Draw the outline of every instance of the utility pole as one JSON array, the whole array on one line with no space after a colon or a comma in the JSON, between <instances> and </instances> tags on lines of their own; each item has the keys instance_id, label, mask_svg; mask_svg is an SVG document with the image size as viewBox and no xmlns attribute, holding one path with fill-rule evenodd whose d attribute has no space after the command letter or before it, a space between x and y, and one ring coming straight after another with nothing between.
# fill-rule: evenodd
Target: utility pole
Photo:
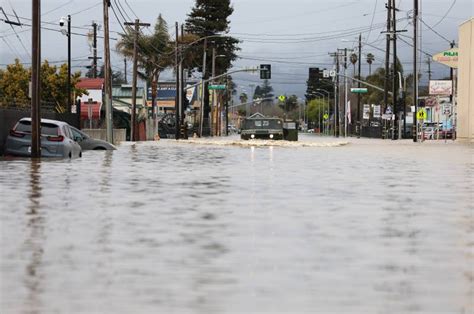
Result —
<instances>
[{"instance_id":1,"label":"utility pole","mask_svg":"<svg viewBox=\"0 0 474 314\"><path fill-rule=\"evenodd\" d=\"M68 96L67 107L67 113L71 113L72 104L71 79L71 35L72 37L71 30L71 17L69 14L67 17L67 21L68 25L67 28L68 48L68 67L67 88Z\"/></svg>"},{"instance_id":2,"label":"utility pole","mask_svg":"<svg viewBox=\"0 0 474 314\"><path fill-rule=\"evenodd\" d=\"M391 33L390 35L391 29L391 0L388 0L388 3L386 4L387 12L387 30L386 37L385 66L384 97L384 105L382 109L382 114L384 114L388 105L389 89L389 85L390 63L390 49Z\"/></svg>"},{"instance_id":3,"label":"utility pole","mask_svg":"<svg viewBox=\"0 0 474 314\"><path fill-rule=\"evenodd\" d=\"M113 126L112 113L113 115L112 106L112 91L111 68L110 58L109 27L109 22L108 9L111 5L110 0L103 0L104 30L104 79L105 77L104 88L105 90L104 95L106 111L106 128L107 132L106 134L106 138L109 143L113 143Z\"/></svg>"},{"instance_id":4,"label":"utility pole","mask_svg":"<svg viewBox=\"0 0 474 314\"><path fill-rule=\"evenodd\" d=\"M427 58L426 62L428 67L428 72L427 70L429 81L433 80L432 79L431 63L431 57L429 56L427 56Z\"/></svg>"},{"instance_id":5,"label":"utility pole","mask_svg":"<svg viewBox=\"0 0 474 314\"><path fill-rule=\"evenodd\" d=\"M418 123L417 119L418 105L418 66L417 62L418 52L418 8L419 0L414 0L413 23L414 30L413 61L413 75L414 79L413 94L413 98L415 110L413 114L413 123L415 126L414 131L415 133L413 139L414 143L418 141Z\"/></svg>"},{"instance_id":6,"label":"utility pole","mask_svg":"<svg viewBox=\"0 0 474 314\"><path fill-rule=\"evenodd\" d=\"M347 71L347 48L344 48L344 84L345 94L344 98L345 118L345 122L344 137L347 137L348 121L347 117L348 113L348 90Z\"/></svg>"},{"instance_id":7,"label":"utility pole","mask_svg":"<svg viewBox=\"0 0 474 314\"><path fill-rule=\"evenodd\" d=\"M180 136L180 128L179 130L180 122L180 116L179 107L181 95L179 91L180 79L179 71L180 73L179 60L178 52L179 48L179 27L178 22L175 22L175 64L176 82L176 86L175 109L175 121L176 119L175 128L175 139L178 140Z\"/></svg>"},{"instance_id":8,"label":"utility pole","mask_svg":"<svg viewBox=\"0 0 474 314\"><path fill-rule=\"evenodd\" d=\"M339 51L339 49L334 53L329 53L330 57L334 57L336 69L336 73L334 81L334 135L335 137L339 137L340 132L339 128L340 124L339 122L340 116L339 112L340 108L340 103L339 105L340 100L339 89L339 77L340 59L339 59L341 55Z\"/></svg>"},{"instance_id":9,"label":"utility pole","mask_svg":"<svg viewBox=\"0 0 474 314\"><path fill-rule=\"evenodd\" d=\"M201 138L203 135L204 106L205 94L205 89L206 83L205 85L204 81L206 77L206 68L207 48L207 37L205 40L204 38L203 59L202 77L201 82L201 92L200 113L200 129L199 134Z\"/></svg>"},{"instance_id":10,"label":"utility pole","mask_svg":"<svg viewBox=\"0 0 474 314\"><path fill-rule=\"evenodd\" d=\"M357 95L357 128L358 128L357 132L357 136L360 137L361 133L361 129L362 125L360 117L360 107L361 95L359 92ZM358 61L358 79L361 80L361 65L362 51L361 53L362 47L362 39L361 34L359 34ZM358 88L362 87L361 86L360 82L358 82Z\"/></svg>"},{"instance_id":11,"label":"utility pole","mask_svg":"<svg viewBox=\"0 0 474 314\"><path fill-rule=\"evenodd\" d=\"M179 69L180 79L179 90L180 96L179 100L180 116L180 130L183 129L183 132L186 133L185 121L185 117L184 98L186 96L184 92L184 79L183 58L183 52L181 48L180 47L179 56ZM184 24L181 24L181 37L183 41L184 35ZM182 134L183 138L187 140L187 134Z\"/></svg>"},{"instance_id":12,"label":"utility pole","mask_svg":"<svg viewBox=\"0 0 474 314\"><path fill-rule=\"evenodd\" d=\"M450 95L450 102L454 108L453 100L453 96L454 92L456 89L453 87L455 87L454 74L454 70L451 66L450 69L450 79L452 82L453 90L453 94ZM451 49L453 49L455 46L455 41L453 40L450 44Z\"/></svg>"},{"instance_id":13,"label":"utility pole","mask_svg":"<svg viewBox=\"0 0 474 314\"><path fill-rule=\"evenodd\" d=\"M137 82L138 60L138 39L140 28L140 26L150 26L150 23L140 23L139 19L136 19L135 22L125 22L124 25L129 26L134 26L134 40L133 61L133 65L132 88L132 97L131 120L131 138L130 136L131 141L137 141L136 132L136 104Z\"/></svg>"},{"instance_id":14,"label":"utility pole","mask_svg":"<svg viewBox=\"0 0 474 314\"><path fill-rule=\"evenodd\" d=\"M392 133L392 140L397 140L398 120L398 101L397 97L398 93L397 82L397 36L396 19L396 0L388 0L392 2L391 6L393 15L392 22L392 29L393 35L392 33L393 43L393 78L392 76L393 82L392 90L393 94L392 96L393 100L393 109L394 119Z\"/></svg>"},{"instance_id":15,"label":"utility pole","mask_svg":"<svg viewBox=\"0 0 474 314\"><path fill-rule=\"evenodd\" d=\"M93 78L96 78L97 76L97 23L94 22L92 25L93 27L93 63L92 67L93 71Z\"/></svg>"},{"instance_id":16,"label":"utility pole","mask_svg":"<svg viewBox=\"0 0 474 314\"><path fill-rule=\"evenodd\" d=\"M41 112L40 113L41 90L40 78L41 64L41 0L32 0L32 70L31 79L32 87L31 110L32 136L31 139L31 157L36 158L41 158L41 147L40 136L41 132L40 128Z\"/></svg>"},{"instance_id":17,"label":"utility pole","mask_svg":"<svg viewBox=\"0 0 474 314\"><path fill-rule=\"evenodd\" d=\"M128 59L124 58L124 74L125 84L128 84L127 73L127 60Z\"/></svg>"},{"instance_id":18,"label":"utility pole","mask_svg":"<svg viewBox=\"0 0 474 314\"><path fill-rule=\"evenodd\" d=\"M211 135L213 135L214 131L212 129L212 125L214 113L216 110L216 91L214 90L212 90L212 107L210 111L211 112L210 119L210 123L209 121L211 131ZM216 73L215 74L216 66L216 49L217 48L213 47L212 52L212 73L211 75L213 79L215 77ZM214 83L214 79L212 81L212 83Z\"/></svg>"},{"instance_id":19,"label":"utility pole","mask_svg":"<svg viewBox=\"0 0 474 314\"><path fill-rule=\"evenodd\" d=\"M92 59L92 66L88 66L87 68L91 68L92 70L92 77L95 78L97 77L97 60L100 59L101 59L101 57L97 57L97 28L98 26L96 22L93 22L92 26L93 28L93 57L88 57L88 59Z\"/></svg>"}]
</instances>

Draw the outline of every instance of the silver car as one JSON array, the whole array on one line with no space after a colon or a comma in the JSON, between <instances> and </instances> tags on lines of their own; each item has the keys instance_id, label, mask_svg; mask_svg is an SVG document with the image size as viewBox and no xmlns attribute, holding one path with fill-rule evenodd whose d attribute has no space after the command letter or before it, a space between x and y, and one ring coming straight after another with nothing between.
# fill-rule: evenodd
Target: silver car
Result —
<instances>
[{"instance_id":1,"label":"silver car","mask_svg":"<svg viewBox=\"0 0 474 314\"><path fill-rule=\"evenodd\" d=\"M103 140L91 138L90 136L79 130L74 127L71 126L70 128L72 132L74 140L80 145L83 151L88 150L115 150L116 148L115 146Z\"/></svg>"},{"instance_id":2,"label":"silver car","mask_svg":"<svg viewBox=\"0 0 474 314\"><path fill-rule=\"evenodd\" d=\"M41 119L41 156L44 157L71 158L82 157L82 150L78 143L74 141L70 125L65 122L55 120ZM31 132L32 128L31 123L31 118L21 118L16 124L7 137L5 145L5 155L10 156L31 157Z\"/></svg>"}]
</instances>

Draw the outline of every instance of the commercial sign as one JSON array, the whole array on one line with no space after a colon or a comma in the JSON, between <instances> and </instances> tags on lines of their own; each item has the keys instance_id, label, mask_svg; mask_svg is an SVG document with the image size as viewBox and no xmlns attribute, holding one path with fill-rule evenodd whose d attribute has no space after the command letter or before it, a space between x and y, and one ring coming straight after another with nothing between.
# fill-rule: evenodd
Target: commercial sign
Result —
<instances>
[{"instance_id":1,"label":"commercial sign","mask_svg":"<svg viewBox=\"0 0 474 314\"><path fill-rule=\"evenodd\" d=\"M448 95L452 95L452 81L450 80L431 80L429 83L429 94L432 95L442 95L446 96Z\"/></svg>"},{"instance_id":2,"label":"commercial sign","mask_svg":"<svg viewBox=\"0 0 474 314\"><path fill-rule=\"evenodd\" d=\"M446 65L452 68L457 68L458 66L458 48L452 48L452 49L444 51L434 55L433 57L433 61Z\"/></svg>"},{"instance_id":3,"label":"commercial sign","mask_svg":"<svg viewBox=\"0 0 474 314\"><path fill-rule=\"evenodd\" d=\"M368 104L364 104L363 107L363 119L365 120L369 120L370 118L370 105Z\"/></svg>"}]
</instances>

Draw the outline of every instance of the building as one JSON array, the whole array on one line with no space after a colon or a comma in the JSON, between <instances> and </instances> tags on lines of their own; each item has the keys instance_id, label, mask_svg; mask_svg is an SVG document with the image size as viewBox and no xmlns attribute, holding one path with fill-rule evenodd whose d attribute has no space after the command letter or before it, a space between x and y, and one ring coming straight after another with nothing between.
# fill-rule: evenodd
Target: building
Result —
<instances>
[{"instance_id":1,"label":"building","mask_svg":"<svg viewBox=\"0 0 474 314\"><path fill-rule=\"evenodd\" d=\"M474 141L474 96L473 92L474 88L474 60L473 56L474 46L474 17L460 26L459 33L459 56L458 79L458 94L457 117L457 138L461 140Z\"/></svg>"},{"instance_id":2,"label":"building","mask_svg":"<svg viewBox=\"0 0 474 314\"><path fill-rule=\"evenodd\" d=\"M80 99L81 107L80 113L81 117L81 128L98 128L100 120L100 115L102 107L103 99L104 78L81 78L79 82L76 85L77 88L84 89L87 91L87 96L85 93L82 97L78 97L78 102Z\"/></svg>"},{"instance_id":3,"label":"building","mask_svg":"<svg viewBox=\"0 0 474 314\"><path fill-rule=\"evenodd\" d=\"M157 87L157 95L156 99L157 103L157 111L163 113L175 113L175 99L177 94L176 89L176 82L158 82ZM200 106L198 99L198 90L195 86L191 88L187 89L186 97L191 104L192 109L196 109L199 110ZM147 107L152 108L152 92L150 86L147 93ZM194 85L196 82L188 82L186 86Z\"/></svg>"},{"instance_id":4,"label":"building","mask_svg":"<svg viewBox=\"0 0 474 314\"><path fill-rule=\"evenodd\" d=\"M131 113L132 99L132 85L122 85L118 86L112 86L112 104L115 109L125 112L129 114ZM144 87L137 87L136 92L136 107L138 111L144 107L145 103L145 91Z\"/></svg>"}]
</instances>

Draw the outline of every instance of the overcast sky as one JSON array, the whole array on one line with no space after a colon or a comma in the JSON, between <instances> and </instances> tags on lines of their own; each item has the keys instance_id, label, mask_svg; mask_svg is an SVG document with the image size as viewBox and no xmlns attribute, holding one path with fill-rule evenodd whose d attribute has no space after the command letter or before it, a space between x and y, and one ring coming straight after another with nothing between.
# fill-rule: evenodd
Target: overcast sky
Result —
<instances>
[{"instance_id":1,"label":"overcast sky","mask_svg":"<svg viewBox=\"0 0 474 314\"><path fill-rule=\"evenodd\" d=\"M376 58L373 70L384 62L384 54L385 44L382 32L386 19L385 0L294 0L290 1L276 0L233 0L234 13L231 17L231 34L242 40L240 54L242 58L235 62L234 67L256 66L261 63L272 63L272 84L277 94L296 94L303 98L308 70L310 66L331 68L333 60L327 54L339 48L352 48L356 46L357 33L361 31L364 44L363 54L371 52ZM102 8L100 0L42 0L43 26L53 30L42 29L42 58L52 61L67 60L67 38L55 30L60 30L58 22L61 17L72 13L73 32L88 34L92 20L102 24ZM458 40L458 25L473 16L473 0L421 0L422 20L435 30L430 29L422 23L422 49L430 55L449 48L448 40ZM161 13L168 23L172 34L175 20L182 23L193 6L195 0L112 0L112 5L121 5L130 19L135 19L135 14L144 22L155 23L157 16ZM16 35L8 24L0 23L0 63L3 67L17 58L26 63L30 62L31 38L30 26L15 27ZM83 67L91 63L87 58L91 53L87 37L77 35L73 37L72 54L74 70L87 70ZM7 14L17 13L23 23L30 24L31 12L31 0L0 0L0 4ZM397 0L398 14L398 28L408 30L401 38L411 44L412 26L407 18L413 5L413 0ZM400 40L397 51L407 73L412 69L412 47ZM257 75L240 74L234 76L240 90L249 91L249 85L261 83ZM441 65L432 64L433 78L442 78L448 75L448 69ZM123 70L123 58L112 52L112 64L115 70ZM116 19L111 11L111 30L117 32L122 31ZM422 68L423 73L426 77L427 66L424 58ZM368 72L368 64L363 62L363 75ZM99 56L103 53L102 42L99 38ZM112 37L118 38L117 33L112 33ZM132 73L130 64L127 73Z\"/></svg>"}]
</instances>

